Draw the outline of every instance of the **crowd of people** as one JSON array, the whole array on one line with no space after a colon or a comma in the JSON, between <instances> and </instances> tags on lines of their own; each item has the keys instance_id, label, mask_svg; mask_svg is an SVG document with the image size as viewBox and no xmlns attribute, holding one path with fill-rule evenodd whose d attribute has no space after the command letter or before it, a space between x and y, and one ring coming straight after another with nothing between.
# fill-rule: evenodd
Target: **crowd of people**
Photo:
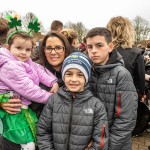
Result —
<instances>
[{"instance_id":1,"label":"crowd of people","mask_svg":"<svg viewBox=\"0 0 150 150\"><path fill-rule=\"evenodd\" d=\"M150 76L150 68L146 69L146 64L149 64L150 57L148 51L133 46L134 42L134 30L131 21L127 18L121 16L117 16L110 19L106 27L97 27L90 29L80 44L78 40L78 34L72 29L64 29L62 21L54 20L51 25L50 31L39 42L37 46L33 37L27 32L23 30L11 30L8 25L8 21L2 18L0 18L0 113L0 117L3 127L0 139L0 150L64 150L132 150L132 143L131 139L133 130L136 126L138 105L140 103L149 104L150 94L150 88L149 84Z\"/></svg>"}]
</instances>

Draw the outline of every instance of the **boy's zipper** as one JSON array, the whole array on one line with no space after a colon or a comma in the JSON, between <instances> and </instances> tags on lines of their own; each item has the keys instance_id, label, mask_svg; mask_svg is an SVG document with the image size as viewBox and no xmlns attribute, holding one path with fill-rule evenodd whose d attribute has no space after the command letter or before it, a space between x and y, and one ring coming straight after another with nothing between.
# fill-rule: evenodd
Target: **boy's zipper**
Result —
<instances>
[{"instance_id":1,"label":"boy's zipper","mask_svg":"<svg viewBox=\"0 0 150 150\"><path fill-rule=\"evenodd\" d=\"M98 75L98 77L96 81L96 97L98 97L98 91L97 93L98 85L98 80L100 75Z\"/></svg>"},{"instance_id":2,"label":"boy's zipper","mask_svg":"<svg viewBox=\"0 0 150 150\"><path fill-rule=\"evenodd\" d=\"M105 124L103 124L102 131L101 139L100 144L100 148L103 148L104 146L105 139L104 141L105 137Z\"/></svg>"},{"instance_id":3,"label":"boy's zipper","mask_svg":"<svg viewBox=\"0 0 150 150\"><path fill-rule=\"evenodd\" d=\"M117 110L116 115L119 116L120 116L121 110L121 93L119 93L117 98L118 98Z\"/></svg>"},{"instance_id":4,"label":"boy's zipper","mask_svg":"<svg viewBox=\"0 0 150 150\"><path fill-rule=\"evenodd\" d=\"M72 124L72 119L73 109L74 97L75 99L74 94L73 92L72 94L71 107L70 115L70 119L69 130L69 134L68 138L69 136L68 141L68 150L70 150L70 136Z\"/></svg>"}]
</instances>

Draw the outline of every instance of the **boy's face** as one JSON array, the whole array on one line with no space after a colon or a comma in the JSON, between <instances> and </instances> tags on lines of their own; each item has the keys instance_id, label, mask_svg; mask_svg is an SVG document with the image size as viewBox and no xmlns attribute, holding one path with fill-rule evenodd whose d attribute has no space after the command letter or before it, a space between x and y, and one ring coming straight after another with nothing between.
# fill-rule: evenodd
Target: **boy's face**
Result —
<instances>
[{"instance_id":1,"label":"boy's face","mask_svg":"<svg viewBox=\"0 0 150 150\"><path fill-rule=\"evenodd\" d=\"M88 54L90 59L91 59L94 64L101 65L105 65L109 58L109 54L113 49L113 44L111 43L108 44L104 36L96 35L98 36L96 36L89 38L86 39L87 47Z\"/></svg>"},{"instance_id":2,"label":"boy's face","mask_svg":"<svg viewBox=\"0 0 150 150\"><path fill-rule=\"evenodd\" d=\"M65 73L64 78L64 82L67 88L70 92L80 92L84 90L85 83L85 79L84 74L79 70L74 68L72 69L68 69Z\"/></svg>"},{"instance_id":3,"label":"boy's face","mask_svg":"<svg viewBox=\"0 0 150 150\"><path fill-rule=\"evenodd\" d=\"M29 40L24 39L19 37L18 37L14 39L12 45L10 46L8 46L9 51L20 61L25 62L30 58L32 49L32 42Z\"/></svg>"}]
</instances>

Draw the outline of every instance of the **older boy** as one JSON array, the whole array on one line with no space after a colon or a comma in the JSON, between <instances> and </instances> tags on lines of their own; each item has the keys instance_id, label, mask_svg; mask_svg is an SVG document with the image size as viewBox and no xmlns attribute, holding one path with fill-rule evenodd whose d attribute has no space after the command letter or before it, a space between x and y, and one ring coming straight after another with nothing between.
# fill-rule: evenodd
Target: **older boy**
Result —
<instances>
[{"instance_id":1,"label":"older boy","mask_svg":"<svg viewBox=\"0 0 150 150\"><path fill-rule=\"evenodd\" d=\"M90 82L92 93L98 98L103 101L107 112L108 117L109 129L109 150L131 150L131 133L135 126L136 122L137 107L137 103L138 99L135 87L134 86L132 78L130 74L123 66L123 61L121 56L113 47L111 34L108 29L104 28L97 27L92 29L87 33L86 37L86 41L88 54L93 63L93 69Z\"/></svg>"}]
</instances>

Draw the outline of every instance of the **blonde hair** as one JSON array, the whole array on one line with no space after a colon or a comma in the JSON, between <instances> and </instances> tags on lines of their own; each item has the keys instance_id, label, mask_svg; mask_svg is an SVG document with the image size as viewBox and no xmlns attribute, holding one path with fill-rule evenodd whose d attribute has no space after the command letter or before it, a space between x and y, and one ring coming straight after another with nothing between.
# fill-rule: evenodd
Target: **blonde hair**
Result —
<instances>
[{"instance_id":1,"label":"blonde hair","mask_svg":"<svg viewBox=\"0 0 150 150\"><path fill-rule=\"evenodd\" d=\"M68 39L69 44L72 45L73 41L73 40L78 38L78 34L72 29L64 29L60 32Z\"/></svg>"},{"instance_id":2,"label":"blonde hair","mask_svg":"<svg viewBox=\"0 0 150 150\"><path fill-rule=\"evenodd\" d=\"M134 28L130 20L121 16L117 16L119 17L114 17L108 22L107 27L110 31L112 35L112 41L114 45L115 49L116 48L120 46L123 48L132 48L132 46L134 43Z\"/></svg>"}]
</instances>

